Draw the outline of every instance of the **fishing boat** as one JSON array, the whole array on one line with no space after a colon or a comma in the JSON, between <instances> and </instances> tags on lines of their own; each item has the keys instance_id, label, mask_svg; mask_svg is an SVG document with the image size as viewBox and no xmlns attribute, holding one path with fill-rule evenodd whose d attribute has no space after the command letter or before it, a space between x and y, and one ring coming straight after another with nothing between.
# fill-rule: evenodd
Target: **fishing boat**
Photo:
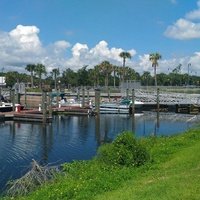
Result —
<instances>
[{"instance_id":1,"label":"fishing boat","mask_svg":"<svg viewBox=\"0 0 200 200\"><path fill-rule=\"evenodd\" d=\"M117 102L104 102L100 104L100 113L115 114L128 114L132 112L132 101L128 99L122 99L121 101ZM136 112L138 112L139 108L143 105L143 102L137 101L135 100L134 104Z\"/></svg>"}]
</instances>

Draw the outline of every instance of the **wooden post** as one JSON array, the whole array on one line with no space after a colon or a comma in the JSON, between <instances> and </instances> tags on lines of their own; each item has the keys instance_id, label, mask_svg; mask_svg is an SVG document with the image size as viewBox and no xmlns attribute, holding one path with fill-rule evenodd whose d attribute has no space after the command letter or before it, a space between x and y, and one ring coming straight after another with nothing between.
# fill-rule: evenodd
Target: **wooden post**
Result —
<instances>
[{"instance_id":1,"label":"wooden post","mask_svg":"<svg viewBox=\"0 0 200 200\"><path fill-rule=\"evenodd\" d=\"M43 123L46 123L47 119L47 94L48 93L44 92L42 94L43 99L42 97L43 108L42 106L43 110L42 109L43 116Z\"/></svg>"},{"instance_id":2,"label":"wooden post","mask_svg":"<svg viewBox=\"0 0 200 200\"><path fill-rule=\"evenodd\" d=\"M129 89L127 87L126 92L126 98L129 99Z\"/></svg>"},{"instance_id":3,"label":"wooden post","mask_svg":"<svg viewBox=\"0 0 200 200\"><path fill-rule=\"evenodd\" d=\"M16 103L15 98L15 90L11 90L11 95L12 93L11 97L11 101L13 105L13 111L15 111L15 101Z\"/></svg>"},{"instance_id":4,"label":"wooden post","mask_svg":"<svg viewBox=\"0 0 200 200\"><path fill-rule=\"evenodd\" d=\"M21 95L18 91L16 95L17 97L17 103L20 104L20 97Z\"/></svg>"},{"instance_id":5,"label":"wooden post","mask_svg":"<svg viewBox=\"0 0 200 200\"><path fill-rule=\"evenodd\" d=\"M136 114L135 113L135 92L133 88L132 90L132 115Z\"/></svg>"},{"instance_id":6,"label":"wooden post","mask_svg":"<svg viewBox=\"0 0 200 200\"><path fill-rule=\"evenodd\" d=\"M90 100L89 91L89 87L87 90L87 99L88 105Z\"/></svg>"},{"instance_id":7,"label":"wooden post","mask_svg":"<svg viewBox=\"0 0 200 200\"><path fill-rule=\"evenodd\" d=\"M111 99L110 98L110 88L108 88L108 95L109 103Z\"/></svg>"},{"instance_id":8,"label":"wooden post","mask_svg":"<svg viewBox=\"0 0 200 200\"><path fill-rule=\"evenodd\" d=\"M158 113L160 108L159 95L159 88L157 88L157 111Z\"/></svg>"},{"instance_id":9,"label":"wooden post","mask_svg":"<svg viewBox=\"0 0 200 200\"><path fill-rule=\"evenodd\" d=\"M49 116L52 117L52 96L50 92L48 94L48 106L49 110L48 108L49 112Z\"/></svg>"},{"instance_id":10,"label":"wooden post","mask_svg":"<svg viewBox=\"0 0 200 200\"><path fill-rule=\"evenodd\" d=\"M95 110L98 115L100 112L100 89L95 89Z\"/></svg>"},{"instance_id":11,"label":"wooden post","mask_svg":"<svg viewBox=\"0 0 200 200\"><path fill-rule=\"evenodd\" d=\"M77 95L77 99L80 100L80 88L78 88Z\"/></svg>"},{"instance_id":12,"label":"wooden post","mask_svg":"<svg viewBox=\"0 0 200 200\"><path fill-rule=\"evenodd\" d=\"M24 99L25 97L24 102L26 109L27 107L27 91L25 87Z\"/></svg>"},{"instance_id":13,"label":"wooden post","mask_svg":"<svg viewBox=\"0 0 200 200\"><path fill-rule=\"evenodd\" d=\"M57 87L56 90L56 106L59 107L59 93Z\"/></svg>"},{"instance_id":14,"label":"wooden post","mask_svg":"<svg viewBox=\"0 0 200 200\"><path fill-rule=\"evenodd\" d=\"M83 86L82 91L82 107L85 107L85 90Z\"/></svg>"}]
</instances>

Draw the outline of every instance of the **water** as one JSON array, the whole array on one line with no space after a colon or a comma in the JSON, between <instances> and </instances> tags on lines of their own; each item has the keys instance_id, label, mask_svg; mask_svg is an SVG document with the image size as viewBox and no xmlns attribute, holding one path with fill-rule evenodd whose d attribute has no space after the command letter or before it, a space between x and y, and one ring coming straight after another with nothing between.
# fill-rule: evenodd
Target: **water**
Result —
<instances>
[{"instance_id":1,"label":"water","mask_svg":"<svg viewBox=\"0 0 200 200\"><path fill-rule=\"evenodd\" d=\"M28 171L32 159L34 159L42 164L50 163L56 165L66 162L70 162L74 160L86 160L92 158L96 153L98 146L105 141L112 141L116 136L116 135L125 130L130 130L135 132L136 137L145 137L151 135L169 135L182 132L193 126L198 119L198 117L193 117L189 115L161 114L158 116L154 113L147 113L142 116L136 116L134 120L130 115L100 115L100 117L76 116L55 116L52 123L45 125L38 123L23 123L10 121L4 122L0 122L0 173L1 177L0 182L0 191L4 190L5 184L8 180L18 178Z\"/></svg>"}]
</instances>

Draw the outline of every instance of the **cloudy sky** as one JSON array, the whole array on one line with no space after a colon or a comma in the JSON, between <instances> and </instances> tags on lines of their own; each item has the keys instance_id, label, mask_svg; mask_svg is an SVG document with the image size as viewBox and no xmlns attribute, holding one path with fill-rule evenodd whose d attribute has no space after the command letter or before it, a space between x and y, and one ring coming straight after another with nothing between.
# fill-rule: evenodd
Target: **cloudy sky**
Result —
<instances>
[{"instance_id":1,"label":"cloudy sky","mask_svg":"<svg viewBox=\"0 0 200 200\"><path fill-rule=\"evenodd\" d=\"M25 72L25 65L33 63L41 63L45 65L49 71L58 67L62 71L68 68L76 70L87 64L91 68L95 65L105 60L109 61L113 64L122 65L122 61L119 55L120 52L127 51L131 53L132 59L127 61L127 65L131 67L141 74L145 71L152 71L151 63L149 61L149 53L159 52L162 56L162 60L159 63L158 73L162 72L167 73L171 72L177 65L182 64L182 73L187 73L188 67L188 63L191 63L190 69L190 73L200 75L200 0L0 0L0 71L14 71Z\"/></svg>"}]
</instances>

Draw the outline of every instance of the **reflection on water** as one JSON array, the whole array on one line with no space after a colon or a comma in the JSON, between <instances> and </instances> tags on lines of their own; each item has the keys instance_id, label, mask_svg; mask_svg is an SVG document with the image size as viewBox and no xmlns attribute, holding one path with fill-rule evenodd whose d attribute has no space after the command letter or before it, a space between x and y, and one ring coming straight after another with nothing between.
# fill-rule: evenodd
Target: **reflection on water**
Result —
<instances>
[{"instance_id":1,"label":"reflection on water","mask_svg":"<svg viewBox=\"0 0 200 200\"><path fill-rule=\"evenodd\" d=\"M94 156L99 145L103 143L112 141L116 136L116 135L125 130L129 130L135 132L136 137L145 137L151 135L169 135L184 131L193 125L198 118L187 115L163 114L147 113L142 116L137 116L134 118L128 115L102 115L94 117L82 116L55 116L51 124L27 123L14 122L10 121L6 122L0 122L0 172L1 176L0 185L1 189L9 179L17 178L24 174L28 168L33 158L43 164L52 163L56 165L65 162L69 162L73 160L87 160Z\"/></svg>"}]
</instances>

